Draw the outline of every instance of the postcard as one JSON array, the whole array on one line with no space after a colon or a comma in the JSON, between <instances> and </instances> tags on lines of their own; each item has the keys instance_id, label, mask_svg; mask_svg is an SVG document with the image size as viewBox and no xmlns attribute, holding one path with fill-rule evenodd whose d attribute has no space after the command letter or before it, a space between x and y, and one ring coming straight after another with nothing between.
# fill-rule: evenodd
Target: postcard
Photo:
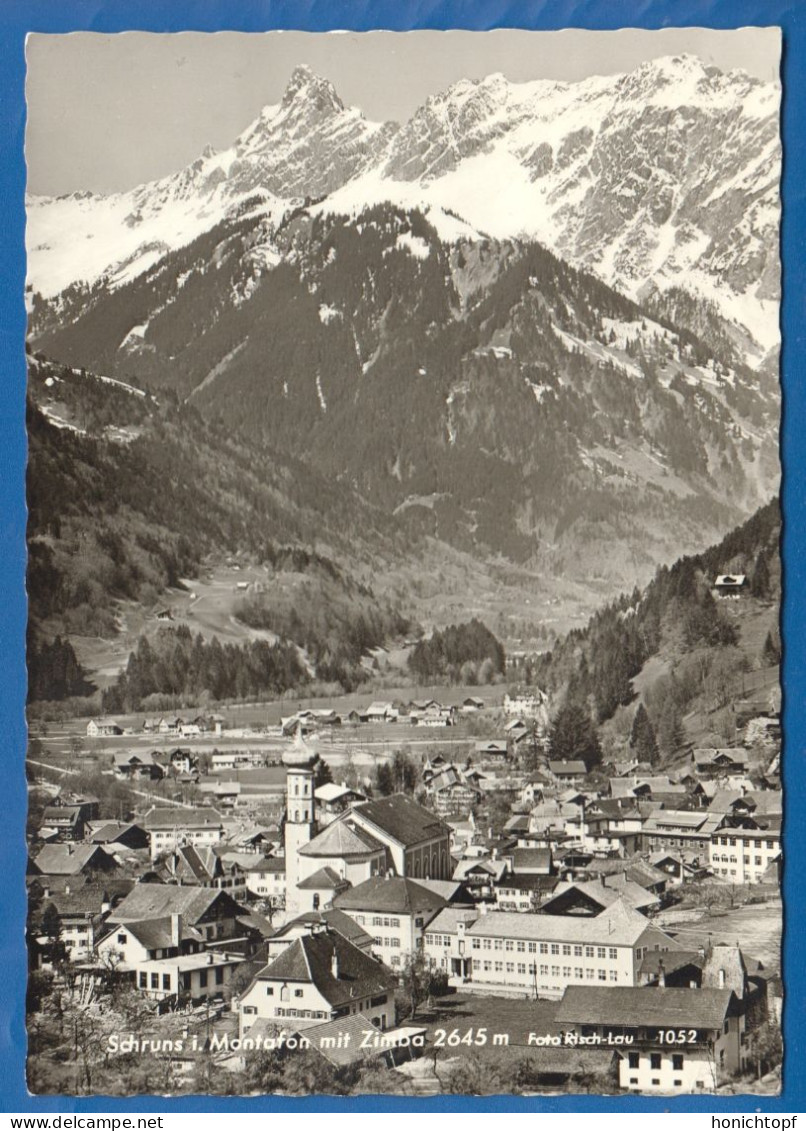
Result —
<instances>
[{"instance_id":1,"label":"postcard","mask_svg":"<svg viewBox=\"0 0 806 1131\"><path fill-rule=\"evenodd\" d=\"M781 28L657 30L30 34L26 47L28 564L27 1087L34 1097L157 1096L778 1096L783 1058L780 468Z\"/></svg>"}]
</instances>

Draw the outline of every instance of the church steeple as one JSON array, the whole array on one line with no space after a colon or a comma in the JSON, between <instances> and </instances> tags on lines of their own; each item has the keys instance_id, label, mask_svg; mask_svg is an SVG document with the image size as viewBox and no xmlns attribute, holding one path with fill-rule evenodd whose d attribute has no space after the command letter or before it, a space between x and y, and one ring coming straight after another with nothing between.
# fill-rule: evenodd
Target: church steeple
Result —
<instances>
[{"instance_id":1,"label":"church steeple","mask_svg":"<svg viewBox=\"0 0 806 1131\"><path fill-rule=\"evenodd\" d=\"M299 729L289 750L284 751L282 759L287 771L286 784L286 818L284 832L286 871L286 909L290 919L301 911L297 886L300 879L298 853L299 849L310 841L316 833L314 810L314 771L320 755L305 742Z\"/></svg>"}]
</instances>

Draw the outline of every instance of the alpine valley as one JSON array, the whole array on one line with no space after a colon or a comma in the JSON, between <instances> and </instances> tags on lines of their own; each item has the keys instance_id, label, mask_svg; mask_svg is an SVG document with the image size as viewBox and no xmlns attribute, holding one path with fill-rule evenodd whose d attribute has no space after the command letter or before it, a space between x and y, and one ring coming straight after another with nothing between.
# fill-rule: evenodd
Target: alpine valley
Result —
<instances>
[{"instance_id":1,"label":"alpine valley","mask_svg":"<svg viewBox=\"0 0 806 1131\"><path fill-rule=\"evenodd\" d=\"M686 57L647 62L632 73L569 83L510 83L499 75L459 83L427 101L407 123L373 123L343 104L332 85L303 67L295 69L280 105L267 107L225 152L206 151L183 171L119 195L29 199L28 220L32 430L30 482L51 485L35 492L29 539L50 586L76 577L73 550L98 525L108 532L94 550L141 572L123 584L99 568L72 606L153 602L182 575L194 577L204 555L270 555L276 567L290 546L313 556L293 568L316 578L315 597L331 609L349 597L371 624L367 645L404 631L411 619L438 626L478 614L505 639L529 637L522 610L562 606L559 630L682 554L700 552L767 502L778 488L778 87ZM32 591L33 618L43 627L81 637L83 630ZM95 627L103 636L121 631L121 615Z\"/></svg>"}]
</instances>

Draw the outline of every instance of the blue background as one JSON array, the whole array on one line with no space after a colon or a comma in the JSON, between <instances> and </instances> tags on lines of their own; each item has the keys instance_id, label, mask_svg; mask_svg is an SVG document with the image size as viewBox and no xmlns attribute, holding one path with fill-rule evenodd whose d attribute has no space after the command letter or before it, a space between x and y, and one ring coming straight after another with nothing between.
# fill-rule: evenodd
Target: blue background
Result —
<instances>
[{"instance_id":1,"label":"blue background","mask_svg":"<svg viewBox=\"0 0 806 1131\"><path fill-rule=\"evenodd\" d=\"M5 744L3 790L5 801L0 822L0 1107L3 1112L372 1111L663 1111L744 1113L806 1110L804 1023L806 967L800 942L804 925L804 888L798 853L806 848L803 751L806 728L800 707L806 688L806 631L798 632L804 621L806 413L801 354L804 337L804 281L806 126L806 7L803 0L649 0L624 3L613 0L550 0L514 3L486 0L428 4L402 0L356 3L343 0L275 3L257 0L4 0L0 5L0 352L0 532L0 736ZM436 1097L422 1100L386 1097L356 1099L198 1098L69 1099L29 1097L24 1083L25 897L25 786L23 770L25 743L25 524L24 339L25 37L28 32L211 31L374 29L521 27L530 29L700 26L721 28L782 25L784 38L783 318L784 606L785 951L784 1091L780 1097L692 1097L670 1098L572 1096L541 1099Z\"/></svg>"}]
</instances>

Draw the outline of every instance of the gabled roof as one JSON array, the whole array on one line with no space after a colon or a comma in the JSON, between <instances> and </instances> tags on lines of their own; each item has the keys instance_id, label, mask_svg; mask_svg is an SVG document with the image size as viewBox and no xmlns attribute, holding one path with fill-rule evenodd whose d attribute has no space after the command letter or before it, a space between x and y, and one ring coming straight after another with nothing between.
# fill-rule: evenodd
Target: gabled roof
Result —
<instances>
[{"instance_id":1,"label":"gabled roof","mask_svg":"<svg viewBox=\"0 0 806 1131\"><path fill-rule=\"evenodd\" d=\"M383 833L404 846L413 846L428 840L449 835L450 829L436 815L402 793L397 793L384 798L360 803L350 812L358 815Z\"/></svg>"},{"instance_id":2,"label":"gabled roof","mask_svg":"<svg viewBox=\"0 0 806 1131\"><path fill-rule=\"evenodd\" d=\"M182 915L183 921L190 925L202 919L210 910L213 904L220 900L221 906L236 916L241 909L227 892L217 889L185 885L141 883L136 885L110 916L110 921L121 923L166 917L176 913Z\"/></svg>"},{"instance_id":3,"label":"gabled roof","mask_svg":"<svg viewBox=\"0 0 806 1131\"><path fill-rule=\"evenodd\" d=\"M634 946L646 930L659 930L651 925L645 917L618 897L611 906L594 917L558 916L542 914L524 914L516 912L490 912L480 917L468 930L469 934L487 937L607 944L615 946Z\"/></svg>"},{"instance_id":4,"label":"gabled roof","mask_svg":"<svg viewBox=\"0 0 806 1131\"><path fill-rule=\"evenodd\" d=\"M135 823L118 821L110 821L96 828L89 838L92 843L99 844L112 843L119 840L129 831L135 831L145 835L145 830L139 825Z\"/></svg>"},{"instance_id":5,"label":"gabled roof","mask_svg":"<svg viewBox=\"0 0 806 1131\"><path fill-rule=\"evenodd\" d=\"M286 870L286 862L284 857L280 858L272 857L261 857L245 868L246 872L259 872L281 874L285 874Z\"/></svg>"},{"instance_id":6,"label":"gabled roof","mask_svg":"<svg viewBox=\"0 0 806 1131\"><path fill-rule=\"evenodd\" d=\"M153 807L145 816L143 823L145 828L149 830L169 830L174 828L203 827L207 826L218 827L222 826L221 814L213 808L183 808Z\"/></svg>"},{"instance_id":7,"label":"gabled roof","mask_svg":"<svg viewBox=\"0 0 806 1131\"><path fill-rule=\"evenodd\" d=\"M351 820L336 820L329 824L307 844L299 848L300 855L318 857L347 857L382 851L385 846L362 828L357 827Z\"/></svg>"},{"instance_id":8,"label":"gabled roof","mask_svg":"<svg viewBox=\"0 0 806 1131\"><path fill-rule=\"evenodd\" d=\"M435 912L447 904L448 900L426 888L421 884L407 877L392 876L392 877L373 877L336 897L333 904L341 910L362 910L411 915Z\"/></svg>"},{"instance_id":9,"label":"gabled roof","mask_svg":"<svg viewBox=\"0 0 806 1131\"><path fill-rule=\"evenodd\" d=\"M582 985L567 986L555 1016L555 1023L568 1023L638 1027L679 1027L712 1030L721 1029L729 1011L732 995L731 990L670 988L602 987Z\"/></svg>"},{"instance_id":10,"label":"gabled roof","mask_svg":"<svg viewBox=\"0 0 806 1131\"><path fill-rule=\"evenodd\" d=\"M353 943L363 949L372 944L373 939L353 918L337 908L329 908L323 911L312 911L306 912L281 926L274 934L274 939L281 939L286 935L302 927L313 930L317 927L325 927L340 934Z\"/></svg>"},{"instance_id":11,"label":"gabled roof","mask_svg":"<svg viewBox=\"0 0 806 1131\"><path fill-rule=\"evenodd\" d=\"M334 782L329 782L315 789L314 794L316 799L327 803L335 801L342 797L357 796L362 799L365 795L344 784L338 784Z\"/></svg>"},{"instance_id":12,"label":"gabled roof","mask_svg":"<svg viewBox=\"0 0 806 1131\"><path fill-rule=\"evenodd\" d=\"M149 951L169 948L177 945L173 938L171 917L158 918L115 926L115 931L124 930L129 933ZM190 940L201 942L205 941L205 935L194 928L183 923L181 933L182 940Z\"/></svg>"},{"instance_id":13,"label":"gabled roof","mask_svg":"<svg viewBox=\"0 0 806 1131\"><path fill-rule=\"evenodd\" d=\"M428 925L428 933L446 933L453 934L457 933L457 925L462 922L466 928L479 918L480 914L479 910L454 907L444 907Z\"/></svg>"},{"instance_id":14,"label":"gabled roof","mask_svg":"<svg viewBox=\"0 0 806 1131\"><path fill-rule=\"evenodd\" d=\"M54 844L43 847L33 862L43 875L75 875L86 868L96 866L104 868L116 865L114 860L99 845L76 845Z\"/></svg>"},{"instance_id":15,"label":"gabled roof","mask_svg":"<svg viewBox=\"0 0 806 1131\"><path fill-rule=\"evenodd\" d=\"M346 885L346 881L329 866L325 866L297 884L298 888L302 890L334 891Z\"/></svg>"},{"instance_id":16,"label":"gabled roof","mask_svg":"<svg viewBox=\"0 0 806 1131\"><path fill-rule=\"evenodd\" d=\"M549 760L549 768L553 774L580 774L584 775L588 772L585 762L578 760Z\"/></svg>"},{"instance_id":17,"label":"gabled roof","mask_svg":"<svg viewBox=\"0 0 806 1131\"><path fill-rule=\"evenodd\" d=\"M287 981L312 984L331 1006L335 1007L380 993L391 991L398 980L378 962L353 944L337 931L326 930L299 938L261 971L255 979L259 982ZM334 955L337 961L337 974L333 968Z\"/></svg>"}]
</instances>

